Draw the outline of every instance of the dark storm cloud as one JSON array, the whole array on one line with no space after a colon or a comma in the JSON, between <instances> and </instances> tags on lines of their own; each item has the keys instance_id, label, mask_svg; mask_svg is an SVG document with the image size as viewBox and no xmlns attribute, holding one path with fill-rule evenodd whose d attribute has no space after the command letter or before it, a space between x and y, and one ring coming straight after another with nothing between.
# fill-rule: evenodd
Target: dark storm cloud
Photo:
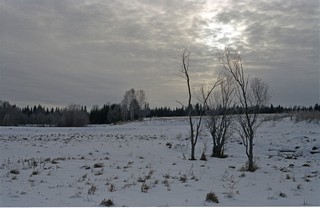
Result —
<instances>
[{"instance_id":1,"label":"dark storm cloud","mask_svg":"<svg viewBox=\"0 0 320 208\"><path fill-rule=\"evenodd\" d=\"M177 75L180 65L180 53L186 46L192 51L191 62L195 82L200 83L219 72L215 58L217 50L227 43L237 46L243 55L247 69L251 76L260 76L269 84L273 91L273 103L286 105L303 104L311 105L319 100L319 0L303 1L183 1L177 0L106 1L92 0L88 1L70 0L66 1L42 0L36 1L0 0L0 68L0 98L22 105L40 103L51 105L66 105L73 102L90 106L97 104L101 105L107 102L120 102L125 91L132 87L146 90L149 102L153 105L177 105L175 101L183 99L185 95L184 82Z\"/></svg>"}]
</instances>

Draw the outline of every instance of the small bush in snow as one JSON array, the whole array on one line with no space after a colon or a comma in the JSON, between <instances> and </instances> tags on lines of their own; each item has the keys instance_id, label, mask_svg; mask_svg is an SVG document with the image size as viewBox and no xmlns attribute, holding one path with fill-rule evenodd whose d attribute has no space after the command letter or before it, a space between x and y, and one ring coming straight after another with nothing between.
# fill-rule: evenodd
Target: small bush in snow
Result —
<instances>
[{"instance_id":1,"label":"small bush in snow","mask_svg":"<svg viewBox=\"0 0 320 208\"><path fill-rule=\"evenodd\" d=\"M297 185L297 190L301 190L302 189L302 185L300 184Z\"/></svg>"},{"instance_id":2,"label":"small bush in snow","mask_svg":"<svg viewBox=\"0 0 320 208\"><path fill-rule=\"evenodd\" d=\"M211 192L207 194L206 197L206 201L209 202L219 203L218 197L214 194L216 193Z\"/></svg>"},{"instance_id":3,"label":"small bush in snow","mask_svg":"<svg viewBox=\"0 0 320 208\"><path fill-rule=\"evenodd\" d=\"M165 174L163 177L166 179L169 179L170 177L170 175L169 174Z\"/></svg>"},{"instance_id":4,"label":"small bush in snow","mask_svg":"<svg viewBox=\"0 0 320 208\"><path fill-rule=\"evenodd\" d=\"M116 188L114 184L111 184L108 190L110 191L108 192L115 192L116 190Z\"/></svg>"},{"instance_id":5,"label":"small bush in snow","mask_svg":"<svg viewBox=\"0 0 320 208\"><path fill-rule=\"evenodd\" d=\"M291 179L291 176L288 174L286 174L286 178L287 180Z\"/></svg>"},{"instance_id":6,"label":"small bush in snow","mask_svg":"<svg viewBox=\"0 0 320 208\"><path fill-rule=\"evenodd\" d=\"M284 193L282 192L281 192L280 192L279 196L284 198L288 196Z\"/></svg>"},{"instance_id":7,"label":"small bush in snow","mask_svg":"<svg viewBox=\"0 0 320 208\"><path fill-rule=\"evenodd\" d=\"M88 191L89 196L90 195L93 195L95 193L96 189L97 189L95 185L92 184Z\"/></svg>"},{"instance_id":8,"label":"small bush in snow","mask_svg":"<svg viewBox=\"0 0 320 208\"><path fill-rule=\"evenodd\" d=\"M106 200L105 198L100 204L102 206L104 206L109 207L114 205L114 202L110 199Z\"/></svg>"},{"instance_id":9,"label":"small bush in snow","mask_svg":"<svg viewBox=\"0 0 320 208\"><path fill-rule=\"evenodd\" d=\"M39 171L35 170L34 170L31 175L39 175L41 173Z\"/></svg>"},{"instance_id":10,"label":"small bush in snow","mask_svg":"<svg viewBox=\"0 0 320 208\"><path fill-rule=\"evenodd\" d=\"M102 163L96 163L95 165L94 163L94 168L100 168L104 167L104 164Z\"/></svg>"},{"instance_id":11,"label":"small bush in snow","mask_svg":"<svg viewBox=\"0 0 320 208\"><path fill-rule=\"evenodd\" d=\"M185 183L187 181L187 177L188 176L184 175L180 177L179 181L182 181L180 182Z\"/></svg>"},{"instance_id":12,"label":"small bush in snow","mask_svg":"<svg viewBox=\"0 0 320 208\"><path fill-rule=\"evenodd\" d=\"M9 172L12 174L16 174L16 175L20 173L20 171L16 169L14 169Z\"/></svg>"},{"instance_id":13,"label":"small bush in snow","mask_svg":"<svg viewBox=\"0 0 320 208\"><path fill-rule=\"evenodd\" d=\"M306 163L301 166L305 167L310 167L311 166L310 163Z\"/></svg>"},{"instance_id":14,"label":"small bush in snow","mask_svg":"<svg viewBox=\"0 0 320 208\"><path fill-rule=\"evenodd\" d=\"M143 183L141 186L141 192L146 193L147 193L150 188L146 183Z\"/></svg>"}]
</instances>

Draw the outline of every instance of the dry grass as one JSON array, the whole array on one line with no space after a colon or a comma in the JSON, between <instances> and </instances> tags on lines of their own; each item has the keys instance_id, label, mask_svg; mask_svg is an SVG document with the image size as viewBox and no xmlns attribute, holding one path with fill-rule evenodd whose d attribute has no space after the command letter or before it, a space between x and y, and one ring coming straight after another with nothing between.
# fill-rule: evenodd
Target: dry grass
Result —
<instances>
[{"instance_id":1,"label":"dry grass","mask_svg":"<svg viewBox=\"0 0 320 208\"><path fill-rule=\"evenodd\" d=\"M249 164L247 160L245 164L245 165L240 168L239 171L243 171L241 172L245 171L249 171ZM253 167L253 172L257 170L258 168L259 170L259 166L254 162Z\"/></svg>"},{"instance_id":2,"label":"dry grass","mask_svg":"<svg viewBox=\"0 0 320 208\"><path fill-rule=\"evenodd\" d=\"M294 113L295 121L298 122L307 121L305 122L312 123L310 122L320 123L320 111L299 111L301 112L296 112Z\"/></svg>"},{"instance_id":3,"label":"dry grass","mask_svg":"<svg viewBox=\"0 0 320 208\"><path fill-rule=\"evenodd\" d=\"M104 164L102 163L95 163L94 166L94 168L100 168L104 167Z\"/></svg>"}]
</instances>

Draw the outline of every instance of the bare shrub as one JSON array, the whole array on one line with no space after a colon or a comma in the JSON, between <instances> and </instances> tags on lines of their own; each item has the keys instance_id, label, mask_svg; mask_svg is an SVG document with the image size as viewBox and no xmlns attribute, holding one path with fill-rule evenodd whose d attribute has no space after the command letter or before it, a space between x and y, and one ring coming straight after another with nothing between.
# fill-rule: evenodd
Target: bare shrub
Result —
<instances>
[{"instance_id":1,"label":"bare shrub","mask_svg":"<svg viewBox=\"0 0 320 208\"><path fill-rule=\"evenodd\" d=\"M208 99L207 122L207 127L212 137L213 143L212 153L211 157L225 158L225 146L227 142L233 133L232 131L233 117L233 111L231 110L234 106L234 102L235 86L233 81L232 76L227 73L221 73L220 76L221 83L219 86L218 91L214 92Z\"/></svg>"},{"instance_id":2,"label":"bare shrub","mask_svg":"<svg viewBox=\"0 0 320 208\"><path fill-rule=\"evenodd\" d=\"M228 171L227 173L226 171L225 174L223 176L222 181L227 182L227 184L222 186L226 188L225 196L228 198L233 198L238 191L235 191L236 185L236 184L240 181L235 179L235 175L229 175Z\"/></svg>"}]
</instances>

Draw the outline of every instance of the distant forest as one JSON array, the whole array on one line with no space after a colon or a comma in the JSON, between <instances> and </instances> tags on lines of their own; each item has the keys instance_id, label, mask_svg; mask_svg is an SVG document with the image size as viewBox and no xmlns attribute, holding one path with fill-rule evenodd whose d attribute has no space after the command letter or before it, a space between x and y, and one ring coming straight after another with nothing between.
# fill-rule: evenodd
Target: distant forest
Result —
<instances>
[{"instance_id":1,"label":"distant forest","mask_svg":"<svg viewBox=\"0 0 320 208\"><path fill-rule=\"evenodd\" d=\"M86 106L76 105L71 105L65 108L47 108L41 105L36 105L32 107L29 106L21 108L14 104L11 104L7 101L0 101L0 126L32 125L37 126L51 126L70 127L85 126L89 124L113 124L136 120L141 120L145 118L160 117L176 117L187 116L189 111L184 107L171 108L169 107L158 107L150 109L146 102L142 108L136 101L131 101L128 108L124 108L123 103L119 104L106 104L101 107L94 105L90 111L88 111ZM307 111L320 111L320 106L318 103L313 106L306 107L302 106L284 107L279 105L277 106L269 105L271 106L266 106L260 109L260 113L265 114L283 113ZM193 111L195 116L196 116L205 111L200 103L193 106ZM234 108L230 109L230 113L236 113L241 110L238 106Z\"/></svg>"}]
</instances>

